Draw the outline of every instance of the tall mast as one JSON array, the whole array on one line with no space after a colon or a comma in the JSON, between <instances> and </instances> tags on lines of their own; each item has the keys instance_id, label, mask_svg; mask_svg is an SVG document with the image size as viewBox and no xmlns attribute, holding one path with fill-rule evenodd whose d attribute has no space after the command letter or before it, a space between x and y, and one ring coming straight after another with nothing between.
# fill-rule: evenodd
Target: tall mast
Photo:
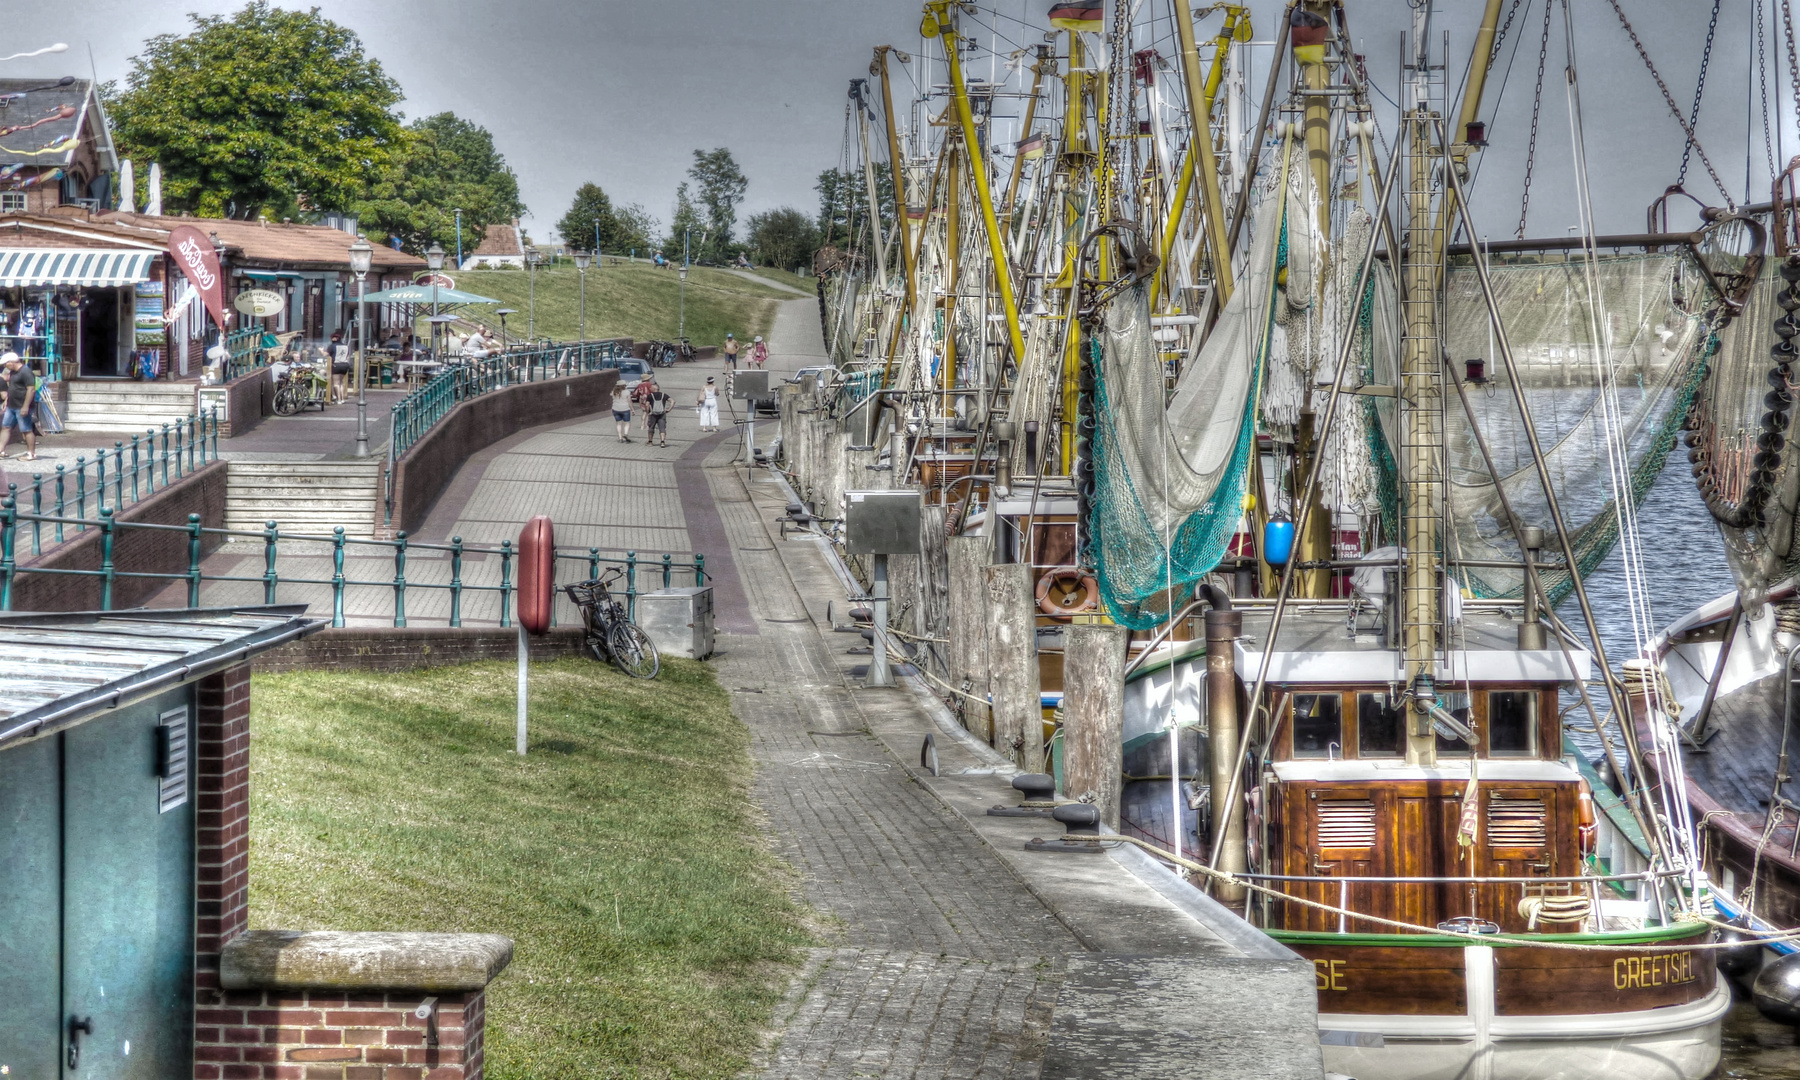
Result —
<instances>
[{"instance_id":1,"label":"tall mast","mask_svg":"<svg viewBox=\"0 0 1800 1080\"><path fill-rule=\"evenodd\" d=\"M1173 12L1188 95L1191 129L1189 163L1198 169L1205 220L1204 225L1216 296L1215 309L1221 309L1233 290L1233 278L1211 126L1211 107L1218 76L1224 65L1226 52L1223 42L1214 59L1211 80L1202 74L1189 0L1173 0ZM1172 239L1185 201L1187 177L1186 173L1171 212L1166 238ZM1233 11L1227 15L1226 34L1235 30L1237 13ZM1167 243L1165 239L1164 259L1167 255Z\"/></svg>"},{"instance_id":2,"label":"tall mast","mask_svg":"<svg viewBox=\"0 0 1800 1080\"><path fill-rule=\"evenodd\" d=\"M895 118L887 58L890 52L896 52L904 63L910 59L906 55L886 45L875 47L870 74L878 75L880 81L887 139L898 237L904 260L904 311L910 313L913 309L915 294L915 257L910 235L904 163Z\"/></svg>"},{"instance_id":3,"label":"tall mast","mask_svg":"<svg viewBox=\"0 0 1800 1080\"><path fill-rule=\"evenodd\" d=\"M1444 393L1437 313L1436 228L1433 211L1433 122L1436 118L1430 96L1430 4L1414 7L1410 40L1412 77L1405 90L1407 246L1402 276L1403 343L1401 357L1403 542L1405 554L1402 589L1405 671L1414 696L1414 710L1407 740L1407 762L1429 767L1436 763L1436 742L1429 710L1436 700L1433 678L1440 641L1442 582L1439 549L1444 489Z\"/></svg>"}]
</instances>

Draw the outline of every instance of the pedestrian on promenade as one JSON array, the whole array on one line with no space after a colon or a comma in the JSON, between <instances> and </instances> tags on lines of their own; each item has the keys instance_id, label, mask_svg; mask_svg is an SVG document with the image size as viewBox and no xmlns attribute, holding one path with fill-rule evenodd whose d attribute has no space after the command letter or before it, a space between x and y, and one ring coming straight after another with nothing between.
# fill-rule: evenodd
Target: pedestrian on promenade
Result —
<instances>
[{"instance_id":1,"label":"pedestrian on promenade","mask_svg":"<svg viewBox=\"0 0 1800 1080\"><path fill-rule=\"evenodd\" d=\"M761 336L756 336L751 347L750 356L750 362L756 369L764 369L768 358L768 348Z\"/></svg>"},{"instance_id":2,"label":"pedestrian on promenade","mask_svg":"<svg viewBox=\"0 0 1800 1080\"><path fill-rule=\"evenodd\" d=\"M736 371L736 362L740 347L733 334L727 333L723 349L727 370Z\"/></svg>"},{"instance_id":3,"label":"pedestrian on promenade","mask_svg":"<svg viewBox=\"0 0 1800 1080\"><path fill-rule=\"evenodd\" d=\"M648 382L650 389L644 400L647 429L646 444L652 444L660 433L661 441L657 445L667 448L667 422L668 414L672 407L672 398L660 389L653 379Z\"/></svg>"},{"instance_id":4,"label":"pedestrian on promenade","mask_svg":"<svg viewBox=\"0 0 1800 1080\"><path fill-rule=\"evenodd\" d=\"M699 411L699 427L701 432L716 432L719 428L718 393L713 377L708 376L704 387L700 390L697 400Z\"/></svg>"},{"instance_id":5,"label":"pedestrian on promenade","mask_svg":"<svg viewBox=\"0 0 1800 1080\"><path fill-rule=\"evenodd\" d=\"M615 383L612 394L612 412L616 425L618 438L621 443L629 443L629 429L632 418L631 390L621 381Z\"/></svg>"},{"instance_id":6,"label":"pedestrian on promenade","mask_svg":"<svg viewBox=\"0 0 1800 1080\"><path fill-rule=\"evenodd\" d=\"M27 450L20 460L35 461L36 431L31 415L36 396L36 377L17 353L9 350L0 356L0 370L5 374L5 408L0 413L0 459L9 456L7 448L16 429L23 437Z\"/></svg>"},{"instance_id":7,"label":"pedestrian on promenade","mask_svg":"<svg viewBox=\"0 0 1800 1080\"><path fill-rule=\"evenodd\" d=\"M329 351L330 391L330 400L333 405L347 400L349 376L352 369L349 347L345 341L342 331L335 331L331 337L331 347Z\"/></svg>"}]
</instances>

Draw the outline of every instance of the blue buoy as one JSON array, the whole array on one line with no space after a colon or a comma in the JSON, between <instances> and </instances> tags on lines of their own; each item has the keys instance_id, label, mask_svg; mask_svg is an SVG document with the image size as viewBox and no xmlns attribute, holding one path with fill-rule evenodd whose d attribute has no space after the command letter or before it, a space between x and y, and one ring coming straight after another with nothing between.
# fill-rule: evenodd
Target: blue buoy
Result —
<instances>
[{"instance_id":1,"label":"blue buoy","mask_svg":"<svg viewBox=\"0 0 1800 1080\"><path fill-rule=\"evenodd\" d=\"M1295 526L1291 520L1283 517L1272 519L1265 524L1262 549L1264 561L1271 566L1278 567L1285 566L1290 559L1293 551L1295 536Z\"/></svg>"}]
</instances>

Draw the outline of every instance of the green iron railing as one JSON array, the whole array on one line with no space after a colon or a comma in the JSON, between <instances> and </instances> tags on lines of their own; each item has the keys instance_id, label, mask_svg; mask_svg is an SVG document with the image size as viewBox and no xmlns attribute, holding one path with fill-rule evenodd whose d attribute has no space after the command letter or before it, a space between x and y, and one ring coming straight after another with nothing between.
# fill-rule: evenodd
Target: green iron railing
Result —
<instances>
[{"instance_id":1,"label":"green iron railing","mask_svg":"<svg viewBox=\"0 0 1800 1080\"><path fill-rule=\"evenodd\" d=\"M223 364L222 380L228 382L257 368L267 366L269 359L269 350L274 347L269 342L272 337L256 326L229 333L224 343L231 354Z\"/></svg>"},{"instance_id":2,"label":"green iron railing","mask_svg":"<svg viewBox=\"0 0 1800 1080\"><path fill-rule=\"evenodd\" d=\"M201 607L204 583L256 584L263 604L278 604L280 588L312 587L329 589L333 627L346 626L346 603L376 593L392 602L392 626L406 627L408 594L439 592L448 593L447 625L465 626L463 599L468 594L498 594L497 626L511 627L515 598L514 562L517 553L511 540L496 546L471 545L454 536L448 544L417 543L402 533L390 541L347 537L340 526L331 536L283 534L272 520L260 532L202 527L200 514L189 514L186 526L117 520L113 506L100 506L94 519L22 512L11 495L0 499L0 611L12 611L15 585L20 576L40 574L99 579L100 610L113 610L115 586L127 579L185 583L185 606ZM645 576L668 589L688 579L698 587L708 582L704 554L624 552L621 557L602 555L599 548L557 548L558 585L600 577L603 568L620 567L624 570L624 599L631 618ZM45 527L101 532L99 568L19 567L18 555L21 532ZM115 557L119 537L134 530L185 535L186 566L163 571L121 570ZM261 541L261 573L208 572L205 553L208 539ZM449 581L408 580L408 555L441 553L449 559ZM360 579L349 576L346 563L358 551L381 551L384 568L392 566L392 577ZM465 580L465 558L498 558L497 581ZM295 562L329 560L329 576L311 576ZM314 550L295 552L293 545L304 545Z\"/></svg>"},{"instance_id":3,"label":"green iron railing","mask_svg":"<svg viewBox=\"0 0 1800 1080\"><path fill-rule=\"evenodd\" d=\"M16 481L7 483L8 496L16 507L30 506L28 545L33 556L65 540L71 531L78 534L98 525L97 519L87 519L89 503L97 510L130 506L218 458L219 421L216 412L207 412L130 437L129 443L117 439L110 450L102 448L76 458L73 470L60 462L53 473L33 473L31 483L23 489Z\"/></svg>"},{"instance_id":4,"label":"green iron railing","mask_svg":"<svg viewBox=\"0 0 1800 1080\"><path fill-rule=\"evenodd\" d=\"M394 463L463 400L515 385L592 372L614 366L628 354L621 341L609 340L510 350L478 360L453 362L392 407L384 496L386 525L393 525Z\"/></svg>"}]
</instances>

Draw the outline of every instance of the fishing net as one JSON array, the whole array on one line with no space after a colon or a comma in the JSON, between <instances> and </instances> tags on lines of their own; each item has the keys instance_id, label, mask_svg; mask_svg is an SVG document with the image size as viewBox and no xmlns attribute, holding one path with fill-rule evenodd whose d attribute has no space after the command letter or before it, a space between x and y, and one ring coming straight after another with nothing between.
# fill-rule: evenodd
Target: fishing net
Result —
<instances>
[{"instance_id":1,"label":"fishing net","mask_svg":"<svg viewBox=\"0 0 1800 1080\"><path fill-rule=\"evenodd\" d=\"M1590 297L1589 272L1579 257L1529 257L1489 266L1500 312L1582 576L1590 573L1609 555L1620 533L1613 475L1623 477L1623 494L1634 512L1663 467L1699 385L1712 338L1698 314L1702 279L1685 253L1603 256L1591 270L1599 295ZM1514 561L1520 557L1497 492L1501 487L1523 523L1550 527L1551 519L1504 367L1499 360L1476 270L1468 265L1451 268L1446 283L1443 320L1445 348L1455 364L1482 359L1490 381L1468 386L1469 406L1494 458L1491 474L1454 390L1445 398L1446 454L1452 527L1445 540L1450 561ZM1521 571L1452 566L1460 582L1476 596L1519 596ZM1566 570L1541 574L1553 604L1573 589ZM1623 459L1615 461L1614 443L1623 447Z\"/></svg>"}]
</instances>

